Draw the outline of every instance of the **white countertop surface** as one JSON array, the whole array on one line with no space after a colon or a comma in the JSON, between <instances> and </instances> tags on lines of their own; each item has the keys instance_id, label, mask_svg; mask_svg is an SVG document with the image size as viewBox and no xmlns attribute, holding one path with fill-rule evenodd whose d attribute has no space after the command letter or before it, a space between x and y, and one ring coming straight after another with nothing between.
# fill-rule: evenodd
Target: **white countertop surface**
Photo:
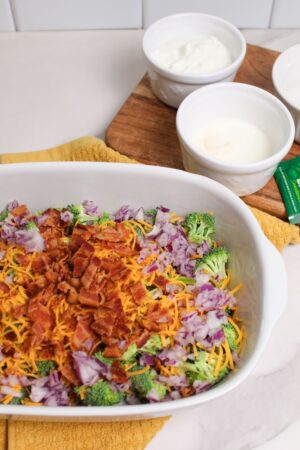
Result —
<instances>
[{"instance_id":1,"label":"white countertop surface","mask_svg":"<svg viewBox=\"0 0 300 450\"><path fill-rule=\"evenodd\" d=\"M146 70L141 50L142 30L124 31L43 32L39 33L0 33L0 152L11 152L47 148L87 134L103 137L106 127ZM192 410L182 412L173 417L147 447L148 450L172 449L177 450L300 450L300 289L299 285L300 245L284 249L283 256L288 273L289 297L287 309L275 327L266 349L259 363L248 380L226 396ZM300 41L300 30L244 30L248 42L278 50L282 50Z\"/></svg>"}]
</instances>

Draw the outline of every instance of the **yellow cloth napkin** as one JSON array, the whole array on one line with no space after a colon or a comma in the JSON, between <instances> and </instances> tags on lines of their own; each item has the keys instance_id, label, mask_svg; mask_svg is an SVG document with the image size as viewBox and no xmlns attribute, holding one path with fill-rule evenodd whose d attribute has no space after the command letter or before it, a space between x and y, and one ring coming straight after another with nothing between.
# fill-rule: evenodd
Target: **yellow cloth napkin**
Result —
<instances>
[{"instance_id":1,"label":"yellow cloth napkin","mask_svg":"<svg viewBox=\"0 0 300 450\"><path fill-rule=\"evenodd\" d=\"M143 450L168 419L168 417L137 421L94 423L51 422L33 421L0 421L0 450L28 450L37 448L41 450L120 450L124 449L131 450ZM84 137L58 147L42 151L26 152L0 155L0 163L40 162L51 161L91 161L114 162L137 163L137 162L107 147L103 141L93 137ZM299 231L298 227L284 222L267 214L252 208L252 210L268 238L281 250L287 244L300 242Z\"/></svg>"}]
</instances>

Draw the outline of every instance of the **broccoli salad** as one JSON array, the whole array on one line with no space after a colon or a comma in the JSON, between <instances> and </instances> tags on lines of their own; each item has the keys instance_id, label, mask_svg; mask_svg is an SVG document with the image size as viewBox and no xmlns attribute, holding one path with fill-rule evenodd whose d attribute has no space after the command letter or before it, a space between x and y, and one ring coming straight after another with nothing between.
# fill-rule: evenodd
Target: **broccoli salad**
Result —
<instances>
[{"instance_id":1,"label":"broccoli salad","mask_svg":"<svg viewBox=\"0 0 300 450\"><path fill-rule=\"evenodd\" d=\"M244 335L239 318L236 295L242 284L230 288L231 278L228 268L229 252L216 238L216 224L213 214L205 212L193 212L183 217L161 206L148 210L142 207L122 206L116 213L104 212L91 200L61 208L51 208L33 213L26 205L14 200L7 205L0 214L0 404L60 406L80 405L91 406L131 405L175 400L201 393L213 387L237 367Z\"/></svg>"}]
</instances>

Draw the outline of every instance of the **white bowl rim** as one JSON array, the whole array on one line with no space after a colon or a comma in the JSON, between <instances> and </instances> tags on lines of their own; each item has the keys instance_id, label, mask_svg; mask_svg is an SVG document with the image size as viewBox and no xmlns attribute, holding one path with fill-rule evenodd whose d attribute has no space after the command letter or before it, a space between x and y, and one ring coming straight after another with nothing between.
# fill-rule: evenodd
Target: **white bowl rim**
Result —
<instances>
[{"instance_id":1,"label":"white bowl rim","mask_svg":"<svg viewBox=\"0 0 300 450\"><path fill-rule=\"evenodd\" d=\"M196 90L187 96L180 105L177 111L176 120L176 127L178 135L185 145L185 149L197 159L202 161L206 166L214 169L220 172L244 174L258 172L273 166L283 159L290 149L293 143L295 134L295 125L291 114L286 106L274 95L263 89L256 86L243 83L233 82L223 82L202 87ZM203 154L198 151L194 150L193 146L185 137L181 127L182 118L184 113L184 109L191 99L209 91L224 90L230 89L234 92L245 91L251 91L263 96L272 103L286 116L290 130L288 139L281 149L269 157L254 163L244 164L223 162Z\"/></svg>"},{"instance_id":2,"label":"white bowl rim","mask_svg":"<svg viewBox=\"0 0 300 450\"><path fill-rule=\"evenodd\" d=\"M278 93L287 104L296 110L300 112L300 107L295 105L294 103L287 99L280 86L281 84L278 78L278 68L289 55L289 53L295 52L294 51L298 48L300 53L300 43L298 43L288 48L279 55L276 59L273 65L272 70L272 80L275 88ZM300 63L300 57L299 59L299 65Z\"/></svg>"},{"instance_id":3,"label":"white bowl rim","mask_svg":"<svg viewBox=\"0 0 300 450\"><path fill-rule=\"evenodd\" d=\"M182 13L170 15L162 18L154 22L145 32L143 38L142 47L144 55L149 62L155 69L155 70L168 79L189 84L198 84L212 82L224 79L236 71L242 62L245 56L247 47L246 41L240 30L231 23L220 17L213 15L202 13L192 12L190 13ZM168 69L156 62L149 52L145 49L145 42L149 34L153 32L153 28L160 23L167 22L175 18L182 18L189 17L192 16L212 20L224 27L229 28L235 35L237 39L239 39L242 49L237 58L228 66L218 71L199 74L184 74Z\"/></svg>"},{"instance_id":4,"label":"white bowl rim","mask_svg":"<svg viewBox=\"0 0 300 450\"><path fill-rule=\"evenodd\" d=\"M262 319L255 346L250 356L245 362L244 366L239 369L233 378L229 378L206 392L186 398L167 402L136 405L101 407L85 406L87 407L69 406L50 407L40 406L0 405L0 415L32 416L49 417L75 417L82 418L86 417L121 418L144 415L146 418L155 415L159 416L188 407L196 406L219 397L228 392L238 385L250 374L257 362L269 338L268 319L264 314L267 302L264 297L262 305ZM0 178L2 173L11 173L15 176L19 173L49 173L56 174L65 172L87 170L91 172L100 172L104 170L117 174L122 172L134 174L156 174L160 176L165 175L175 180L194 180L198 185L206 187L222 197L237 209L250 229L252 241L256 249L259 262L263 270L262 277L266 276L267 270L265 251L267 245L271 245L263 233L254 216L244 202L230 190L221 184L206 177L175 169L162 167L119 163L73 162L46 162L42 163L24 163L0 165Z\"/></svg>"}]
</instances>

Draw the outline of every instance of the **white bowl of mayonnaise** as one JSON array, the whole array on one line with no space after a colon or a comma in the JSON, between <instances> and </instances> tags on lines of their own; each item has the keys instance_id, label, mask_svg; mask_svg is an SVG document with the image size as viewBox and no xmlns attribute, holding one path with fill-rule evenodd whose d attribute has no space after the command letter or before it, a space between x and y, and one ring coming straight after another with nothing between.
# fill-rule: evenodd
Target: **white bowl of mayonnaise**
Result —
<instances>
[{"instance_id":1,"label":"white bowl of mayonnaise","mask_svg":"<svg viewBox=\"0 0 300 450\"><path fill-rule=\"evenodd\" d=\"M147 63L151 87L154 93L160 100L169 105L177 108L185 97L198 88L213 83L233 80L245 56L246 50L246 42L240 31L230 23L218 17L199 13L185 13L165 17L152 24L144 34L143 43L143 50Z\"/></svg>"},{"instance_id":2,"label":"white bowl of mayonnaise","mask_svg":"<svg viewBox=\"0 0 300 450\"><path fill-rule=\"evenodd\" d=\"M273 66L272 77L273 82L276 92L280 99L285 103L292 115L294 120L296 129L295 140L300 143L300 44L297 44L284 51L276 60Z\"/></svg>"},{"instance_id":3,"label":"white bowl of mayonnaise","mask_svg":"<svg viewBox=\"0 0 300 450\"><path fill-rule=\"evenodd\" d=\"M176 125L182 153L184 167L187 171L197 173L213 179L228 187L239 196L249 195L261 189L273 175L277 165L286 155L292 146L295 134L295 128L292 116L286 107L278 98L266 91L251 85L239 83L219 83L199 89L188 96L181 104L177 112Z\"/></svg>"}]
</instances>

